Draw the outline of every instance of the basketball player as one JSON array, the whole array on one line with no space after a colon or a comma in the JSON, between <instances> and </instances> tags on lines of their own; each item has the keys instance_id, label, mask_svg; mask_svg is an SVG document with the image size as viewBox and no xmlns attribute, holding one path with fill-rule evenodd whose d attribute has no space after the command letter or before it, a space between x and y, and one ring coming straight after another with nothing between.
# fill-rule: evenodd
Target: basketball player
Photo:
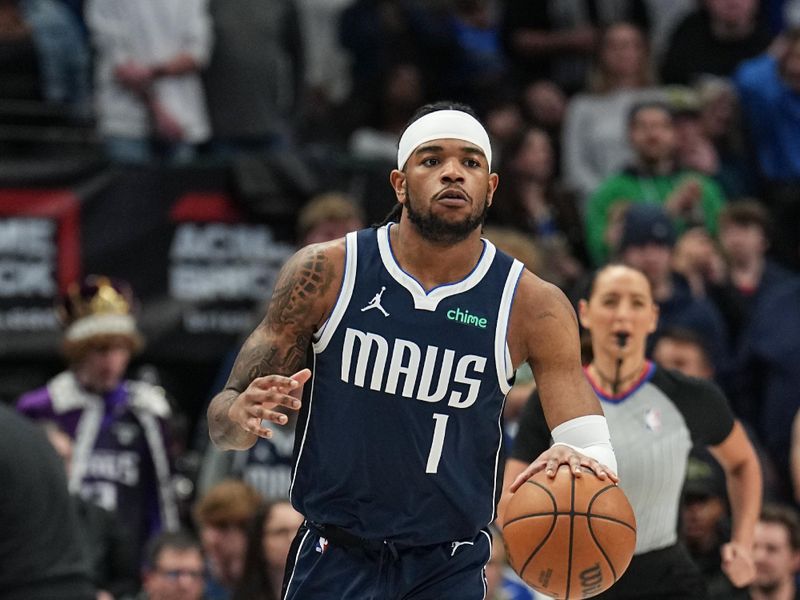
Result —
<instances>
[{"instance_id":1,"label":"basketball player","mask_svg":"<svg viewBox=\"0 0 800 600\"><path fill-rule=\"evenodd\" d=\"M732 539L722 547L722 569L736 588L750 584L755 574L752 552L754 530L761 504L761 473L757 457L741 425L735 420L724 396L712 383L660 368L645 358L646 338L657 326L658 311L648 279L639 271L623 265L608 265L597 273L587 298L579 302L580 321L590 333L594 360L584 370L602 405L612 434L619 465L620 485L633 507L637 523L637 545L629 568L615 585L596 598L635 600L691 600L705 598L705 587L699 571L678 541L677 519L691 445L706 445L725 471L732 512ZM538 421L545 406L535 392L524 411L512 454L505 468L506 483L528 472L528 457L535 456L550 445L551 435Z\"/></svg>"},{"instance_id":2,"label":"basketball player","mask_svg":"<svg viewBox=\"0 0 800 600\"><path fill-rule=\"evenodd\" d=\"M266 317L243 345L225 389L213 399L208 412L211 439L222 449L246 449L271 432L262 421L284 424L288 419L276 407L301 408L300 389L306 391L297 427L291 501L306 520L295 541L287 569L284 598L483 599L485 592L484 567L492 554L488 525L496 516L504 397L512 386L515 367L529 360L542 394L547 421L558 444L535 460L532 471L546 470L554 477L559 464L567 463L578 477L582 464L615 481L615 461L604 416L581 371L576 316L562 293L481 238L481 227L498 182L487 132L467 106L442 103L421 108L399 140L397 169L389 177L399 202L385 224L350 234L337 241L306 247L290 259L280 275ZM313 352L309 369L304 368L309 347Z\"/></svg>"}]
</instances>

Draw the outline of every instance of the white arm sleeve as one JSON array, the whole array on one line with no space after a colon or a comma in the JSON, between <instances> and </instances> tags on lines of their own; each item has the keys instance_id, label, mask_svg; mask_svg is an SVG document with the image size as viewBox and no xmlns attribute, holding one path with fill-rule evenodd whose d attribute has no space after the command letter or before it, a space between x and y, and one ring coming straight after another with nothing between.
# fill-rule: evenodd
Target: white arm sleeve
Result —
<instances>
[{"instance_id":1,"label":"white arm sleeve","mask_svg":"<svg viewBox=\"0 0 800 600\"><path fill-rule=\"evenodd\" d=\"M603 415L584 415L564 422L554 428L551 433L554 443L568 446L581 453L596 460L617 473L617 463L613 448L611 444L610 435L606 419Z\"/></svg>"}]
</instances>

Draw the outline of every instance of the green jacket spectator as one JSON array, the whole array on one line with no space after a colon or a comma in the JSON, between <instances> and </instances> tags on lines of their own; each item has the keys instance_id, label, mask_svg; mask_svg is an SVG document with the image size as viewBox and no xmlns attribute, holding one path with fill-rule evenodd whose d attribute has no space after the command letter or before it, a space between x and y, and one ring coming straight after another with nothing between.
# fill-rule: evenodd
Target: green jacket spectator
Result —
<instances>
[{"instance_id":1,"label":"green jacket spectator","mask_svg":"<svg viewBox=\"0 0 800 600\"><path fill-rule=\"evenodd\" d=\"M635 168L628 168L604 181L589 199L586 212L586 226L587 248L593 263L598 266L608 261L614 254L615 224L621 222L624 207L632 203L656 203L664 206L680 233L689 225L703 225L712 234L716 234L718 215L724 203L723 191L713 180L701 174L689 171L677 170L663 174L647 174Z\"/></svg>"},{"instance_id":2,"label":"green jacket spectator","mask_svg":"<svg viewBox=\"0 0 800 600\"><path fill-rule=\"evenodd\" d=\"M631 107L628 117L628 138L634 157L632 166L604 180L589 199L585 210L587 249L593 264L598 267L614 256L619 242L625 210L630 204L649 204L662 206L679 234L689 226L704 226L712 235L716 232L718 216L723 204L724 195L717 184L702 174L680 168L677 161L678 141L672 107L664 102L645 101Z\"/></svg>"}]
</instances>

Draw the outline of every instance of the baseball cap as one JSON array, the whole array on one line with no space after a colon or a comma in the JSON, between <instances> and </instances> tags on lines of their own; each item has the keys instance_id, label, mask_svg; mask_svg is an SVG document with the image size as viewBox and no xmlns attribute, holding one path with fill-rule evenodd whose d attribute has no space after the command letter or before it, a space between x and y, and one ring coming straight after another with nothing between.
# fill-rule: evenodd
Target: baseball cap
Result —
<instances>
[{"instance_id":1,"label":"baseball cap","mask_svg":"<svg viewBox=\"0 0 800 600\"><path fill-rule=\"evenodd\" d=\"M726 487L724 473L719 465L709 459L702 458L695 456L690 456L687 465L687 470L684 488L684 493L685 497L694 498L709 498L713 497L726 498Z\"/></svg>"},{"instance_id":2,"label":"baseball cap","mask_svg":"<svg viewBox=\"0 0 800 600\"><path fill-rule=\"evenodd\" d=\"M673 247L676 238L675 229L669 216L661 206L654 204L644 204L638 203L630 206L627 210L624 217L622 234L620 239L619 250L623 251L631 246L643 246L649 244L658 244Z\"/></svg>"}]
</instances>

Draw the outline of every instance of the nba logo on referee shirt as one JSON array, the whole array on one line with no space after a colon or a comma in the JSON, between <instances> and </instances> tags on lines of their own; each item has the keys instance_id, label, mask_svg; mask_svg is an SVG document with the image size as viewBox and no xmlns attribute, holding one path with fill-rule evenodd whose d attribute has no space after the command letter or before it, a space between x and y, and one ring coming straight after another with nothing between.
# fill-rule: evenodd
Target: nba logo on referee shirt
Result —
<instances>
[{"instance_id":1,"label":"nba logo on referee shirt","mask_svg":"<svg viewBox=\"0 0 800 600\"><path fill-rule=\"evenodd\" d=\"M328 540L324 537L320 537L316 545L315 549L317 553L323 553L327 550L328 544Z\"/></svg>"},{"instance_id":2,"label":"nba logo on referee shirt","mask_svg":"<svg viewBox=\"0 0 800 600\"><path fill-rule=\"evenodd\" d=\"M659 432L662 426L661 414L659 410L654 408L650 408L646 413L644 419L646 427L651 431L655 433Z\"/></svg>"}]
</instances>

